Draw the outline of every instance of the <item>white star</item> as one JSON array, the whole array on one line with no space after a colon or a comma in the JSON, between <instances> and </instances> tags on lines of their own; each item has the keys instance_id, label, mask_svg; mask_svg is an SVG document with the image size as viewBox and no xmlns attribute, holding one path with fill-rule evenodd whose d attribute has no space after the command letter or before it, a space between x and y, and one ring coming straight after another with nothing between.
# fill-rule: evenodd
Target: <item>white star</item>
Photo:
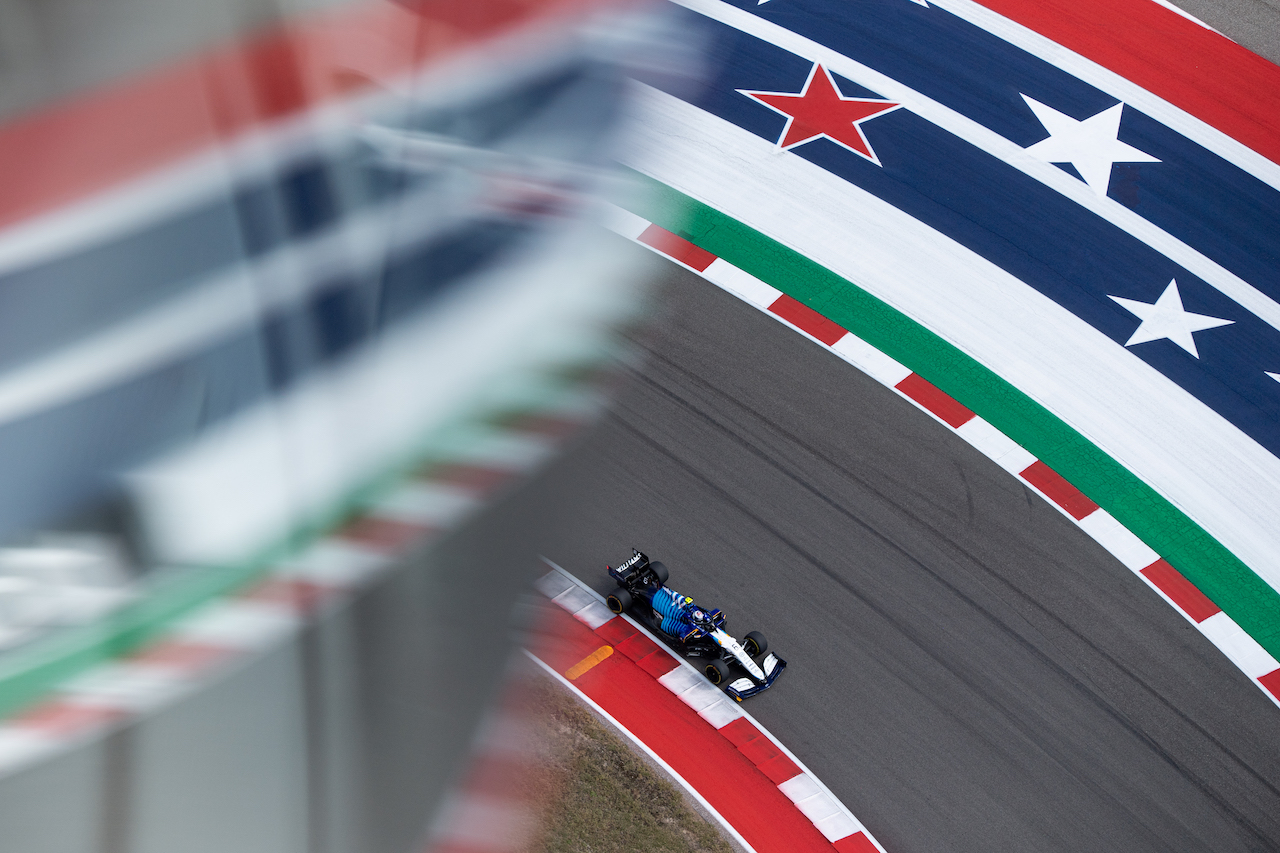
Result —
<instances>
[{"instance_id":1,"label":"white star","mask_svg":"<svg viewBox=\"0 0 1280 853\"><path fill-rule=\"evenodd\" d=\"M1158 159L1117 139L1124 103L1119 103L1080 122L1023 94L1023 99L1051 136L1025 149L1028 154L1046 163L1071 163L1098 196L1106 196L1113 163L1162 162Z\"/></svg>"},{"instance_id":2,"label":"white star","mask_svg":"<svg viewBox=\"0 0 1280 853\"><path fill-rule=\"evenodd\" d=\"M1217 318L1185 311L1176 284L1176 280L1172 280L1155 303L1146 303L1110 295L1110 298L1123 306L1142 321L1124 346L1128 347L1140 343L1164 339L1168 339L1199 359L1192 333L1234 323L1234 321Z\"/></svg>"},{"instance_id":3,"label":"white star","mask_svg":"<svg viewBox=\"0 0 1280 853\"><path fill-rule=\"evenodd\" d=\"M1269 377L1278 382L1280 382L1280 374L1269 372L1264 371Z\"/></svg>"}]
</instances>

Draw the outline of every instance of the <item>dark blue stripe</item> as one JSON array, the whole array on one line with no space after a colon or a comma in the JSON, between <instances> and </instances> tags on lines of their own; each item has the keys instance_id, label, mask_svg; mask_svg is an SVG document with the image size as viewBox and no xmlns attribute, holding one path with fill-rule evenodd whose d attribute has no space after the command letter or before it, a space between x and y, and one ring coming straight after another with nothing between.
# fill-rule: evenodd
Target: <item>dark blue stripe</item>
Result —
<instances>
[{"instance_id":1,"label":"dark blue stripe","mask_svg":"<svg viewBox=\"0 0 1280 853\"><path fill-rule=\"evenodd\" d=\"M1025 148L1048 135L1022 99L1021 93L1081 121L1115 104L1117 99L993 35L935 6L926 8L904 0L787 0L759 5L753 0L726 1L844 54L965 115ZM1280 298L1280 191L1127 105L1118 138L1160 159L1162 163L1115 165L1108 195L1275 299Z\"/></svg>"},{"instance_id":2,"label":"dark blue stripe","mask_svg":"<svg viewBox=\"0 0 1280 853\"><path fill-rule=\"evenodd\" d=\"M1199 360L1165 339L1128 349L1275 453L1280 455L1280 386L1262 372L1280 367L1280 333L1159 253L1033 179L906 110L897 110L861 125L883 164L882 168L825 139L791 149L797 155L870 192L983 256L1050 298L1122 345L1139 325L1138 319L1108 297L1114 295L1152 303L1175 278L1187 310L1236 321L1232 326L1195 333ZM780 137L785 118L737 93L736 89L800 91L812 63L728 27L712 24L719 73L700 94L684 96L692 103L772 142ZM845 95L879 96L842 80Z\"/></svg>"}]
</instances>

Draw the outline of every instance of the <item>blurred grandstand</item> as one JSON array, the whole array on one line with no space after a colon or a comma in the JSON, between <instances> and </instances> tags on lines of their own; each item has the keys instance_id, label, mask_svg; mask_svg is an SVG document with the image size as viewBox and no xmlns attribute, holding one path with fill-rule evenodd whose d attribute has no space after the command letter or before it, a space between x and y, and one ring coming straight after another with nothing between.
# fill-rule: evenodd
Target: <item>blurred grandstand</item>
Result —
<instances>
[{"instance_id":1,"label":"blurred grandstand","mask_svg":"<svg viewBox=\"0 0 1280 853\"><path fill-rule=\"evenodd\" d=\"M533 565L511 566L520 530L480 522L472 543L423 552L425 521L386 549L387 519L374 538L350 532L373 507L412 504L423 517L465 504L470 514L500 488L476 485L486 472L526 473L549 456L566 431L535 426L583 422L600 399L592 379L613 354L613 332L643 305L642 277L592 231L600 195L628 191L609 166L628 67L640 61L684 73L658 21L636 3L516 0L328 2L324 0L66 0L54 3L3 0L0 20L0 477L0 837L0 850L409 850L420 838L505 659L507 631L460 650L466 667L439 666L446 642L481 607L506 613ZM342 588L341 607L290 600L293 622L234 664L158 697L83 686L116 674L157 679L157 659L173 663L175 631L221 601L273 601L274 592ZM380 563L364 584L326 584L282 571L320 564L346 529L345 546Z\"/></svg>"}]
</instances>

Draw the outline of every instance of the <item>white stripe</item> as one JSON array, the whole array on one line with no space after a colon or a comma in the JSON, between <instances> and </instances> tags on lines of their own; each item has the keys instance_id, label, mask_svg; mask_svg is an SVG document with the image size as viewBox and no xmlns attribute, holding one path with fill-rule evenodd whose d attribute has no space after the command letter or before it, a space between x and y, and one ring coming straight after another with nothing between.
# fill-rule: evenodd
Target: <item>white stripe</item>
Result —
<instances>
[{"instance_id":1,"label":"white stripe","mask_svg":"<svg viewBox=\"0 0 1280 853\"><path fill-rule=\"evenodd\" d=\"M99 706L115 707L135 713L144 713L160 707L191 688L190 680L181 673L171 668L124 662L114 662L96 667L59 686L58 692L69 700Z\"/></svg>"},{"instance_id":2,"label":"white stripe","mask_svg":"<svg viewBox=\"0 0 1280 853\"><path fill-rule=\"evenodd\" d=\"M959 435L981 452L1011 474L1018 475L1037 460L1034 456L988 422L979 417L975 417L955 430Z\"/></svg>"},{"instance_id":3,"label":"white stripe","mask_svg":"<svg viewBox=\"0 0 1280 853\"><path fill-rule=\"evenodd\" d=\"M1280 166L1225 133L1118 74L983 6L974 0L936 0L935 5L1035 56L1139 110L1280 191Z\"/></svg>"},{"instance_id":4,"label":"white stripe","mask_svg":"<svg viewBox=\"0 0 1280 853\"><path fill-rule=\"evenodd\" d=\"M8 725L0 725L0 778L11 774L48 755L58 747L57 741L43 734L23 727Z\"/></svg>"},{"instance_id":5,"label":"white stripe","mask_svg":"<svg viewBox=\"0 0 1280 853\"><path fill-rule=\"evenodd\" d=\"M418 480L405 483L398 487L375 503L370 514L407 523L443 527L455 523L478 506L480 502L474 492L451 485Z\"/></svg>"},{"instance_id":6,"label":"white stripe","mask_svg":"<svg viewBox=\"0 0 1280 853\"><path fill-rule=\"evenodd\" d=\"M1247 675L1253 679L1278 669L1280 664L1233 620L1224 612L1219 612L1199 623L1198 627L1203 634Z\"/></svg>"},{"instance_id":7,"label":"white stripe","mask_svg":"<svg viewBox=\"0 0 1280 853\"><path fill-rule=\"evenodd\" d=\"M777 155L769 142L673 97L648 88L638 102L644 117L635 123L629 165L781 242L856 284L943 338L1031 397L1164 496L1279 590L1280 570L1273 558L1280 550L1280 534L1270 509L1280 504L1280 461L1219 415L1107 337L995 265L860 188L837 179L799 157Z\"/></svg>"},{"instance_id":8,"label":"white stripe","mask_svg":"<svg viewBox=\"0 0 1280 853\"><path fill-rule=\"evenodd\" d=\"M1080 527L1128 568L1133 571L1138 572L1146 568L1159 559L1159 555L1113 517L1106 510L1099 509L1078 523Z\"/></svg>"},{"instance_id":9,"label":"white stripe","mask_svg":"<svg viewBox=\"0 0 1280 853\"><path fill-rule=\"evenodd\" d=\"M847 334L832 346L832 350L843 359L886 386L893 387L911 375L911 370L851 333Z\"/></svg>"},{"instance_id":10,"label":"white stripe","mask_svg":"<svg viewBox=\"0 0 1280 853\"><path fill-rule=\"evenodd\" d=\"M1280 330L1280 304L1245 281L1113 199L1099 195L1086 184L1053 165L1034 158L1022 148L975 121L923 95L889 77L803 36L718 0L673 0L681 5L816 62L896 102L934 124L999 159L1064 196L1176 262L1272 326Z\"/></svg>"},{"instance_id":11,"label":"white stripe","mask_svg":"<svg viewBox=\"0 0 1280 853\"><path fill-rule=\"evenodd\" d=\"M287 608L265 603L224 599L208 604L174 626L173 633L179 639L239 649L254 649L267 647L291 633L298 625L298 618Z\"/></svg>"},{"instance_id":12,"label":"white stripe","mask_svg":"<svg viewBox=\"0 0 1280 853\"><path fill-rule=\"evenodd\" d=\"M1153 0L1153 1L1204 28L1223 36L1226 37L1225 35L1208 24L1182 9L1167 0Z\"/></svg>"},{"instance_id":13,"label":"white stripe","mask_svg":"<svg viewBox=\"0 0 1280 853\"><path fill-rule=\"evenodd\" d=\"M757 308L766 309L782 295L780 291L755 277L717 257L703 273L704 277Z\"/></svg>"}]
</instances>

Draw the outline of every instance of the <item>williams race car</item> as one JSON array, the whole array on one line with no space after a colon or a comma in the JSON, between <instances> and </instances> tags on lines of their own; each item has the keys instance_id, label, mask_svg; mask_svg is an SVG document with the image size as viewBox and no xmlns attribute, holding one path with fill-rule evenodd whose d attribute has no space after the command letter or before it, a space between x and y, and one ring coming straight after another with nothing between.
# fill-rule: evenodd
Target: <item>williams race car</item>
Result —
<instances>
[{"instance_id":1,"label":"williams race car","mask_svg":"<svg viewBox=\"0 0 1280 853\"><path fill-rule=\"evenodd\" d=\"M650 561L646 555L633 548L633 556L617 568L607 567L608 573L619 585L605 600L611 611L618 614L628 612L679 653L704 663L703 669L709 680L738 701L757 694L770 687L786 666L786 662L769 652L766 638L757 631L748 632L740 643L725 631L726 617L720 610L699 607L692 599L666 586L669 574L663 563Z\"/></svg>"}]
</instances>

